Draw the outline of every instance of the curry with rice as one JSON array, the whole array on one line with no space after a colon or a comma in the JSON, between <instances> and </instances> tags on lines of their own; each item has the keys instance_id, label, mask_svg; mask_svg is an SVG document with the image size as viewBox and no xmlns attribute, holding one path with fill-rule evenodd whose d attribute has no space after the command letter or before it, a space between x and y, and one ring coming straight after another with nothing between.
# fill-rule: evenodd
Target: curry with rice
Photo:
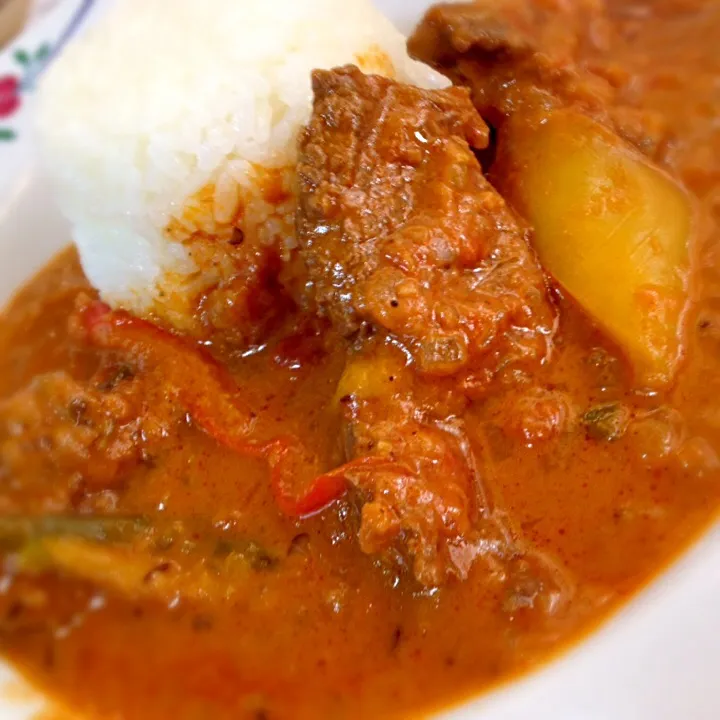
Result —
<instances>
[{"instance_id":1,"label":"curry with rice","mask_svg":"<svg viewBox=\"0 0 720 720\"><path fill-rule=\"evenodd\" d=\"M457 702L532 668L595 627L671 561L715 518L720 501L719 245L720 141L713 121L720 105L719 7L709 0L509 0L441 5L429 10L408 42L410 53L448 76L454 86L428 91L347 66L313 73L313 115L298 140L297 187L287 192L269 177L268 201L294 201L297 248L282 254L231 223L222 242L205 238L203 251L243 269L229 282L197 294L193 311L200 337L104 304L85 278L74 250L66 250L17 293L0 323L0 546L4 559L0 598L0 648L38 685L86 716L137 718L349 718L418 715Z\"/></svg>"}]
</instances>

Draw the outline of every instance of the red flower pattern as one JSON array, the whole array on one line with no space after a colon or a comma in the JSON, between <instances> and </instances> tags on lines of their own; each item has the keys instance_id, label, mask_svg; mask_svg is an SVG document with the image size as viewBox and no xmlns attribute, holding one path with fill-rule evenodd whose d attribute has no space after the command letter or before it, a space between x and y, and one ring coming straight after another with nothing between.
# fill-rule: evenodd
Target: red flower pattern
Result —
<instances>
[{"instance_id":1,"label":"red flower pattern","mask_svg":"<svg viewBox=\"0 0 720 720\"><path fill-rule=\"evenodd\" d=\"M0 119L8 117L15 113L21 104L20 95L20 84L18 78L9 75L0 77Z\"/></svg>"}]
</instances>

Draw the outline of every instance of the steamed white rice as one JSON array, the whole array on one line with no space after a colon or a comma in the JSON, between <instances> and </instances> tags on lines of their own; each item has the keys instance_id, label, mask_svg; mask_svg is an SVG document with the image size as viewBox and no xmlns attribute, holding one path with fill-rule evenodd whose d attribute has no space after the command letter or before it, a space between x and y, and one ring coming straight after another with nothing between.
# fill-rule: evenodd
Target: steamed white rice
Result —
<instances>
[{"instance_id":1,"label":"steamed white rice","mask_svg":"<svg viewBox=\"0 0 720 720\"><path fill-rule=\"evenodd\" d=\"M428 88L447 85L442 77L406 56L405 38L366 0L123 0L83 38L69 48L50 71L41 88L40 128L48 169L58 190L61 207L71 222L84 269L105 300L143 315L151 312L181 327L189 322L189 300L230 270L207 261L192 241L196 237L226 237L236 226L267 241L293 246L293 174L297 134L309 117L311 102L310 70L354 63L362 69ZM269 175L289 192L278 202L264 200L261 186Z\"/></svg>"}]
</instances>

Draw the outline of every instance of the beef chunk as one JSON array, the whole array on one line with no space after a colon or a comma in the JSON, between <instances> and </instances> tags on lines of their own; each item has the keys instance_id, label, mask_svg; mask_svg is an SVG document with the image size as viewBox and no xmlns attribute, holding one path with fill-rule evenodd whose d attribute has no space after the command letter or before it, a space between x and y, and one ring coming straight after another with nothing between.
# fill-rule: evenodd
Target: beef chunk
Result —
<instances>
[{"instance_id":1,"label":"beef chunk","mask_svg":"<svg viewBox=\"0 0 720 720\"><path fill-rule=\"evenodd\" d=\"M0 403L0 483L18 491L8 493L20 508L37 502L54 511L65 510L73 502L77 490L89 493L119 488L129 467L151 463L153 453L160 451L174 434L175 429L185 414L154 375L134 375L130 368L108 359L89 381L76 380L63 371L53 372L36 377L31 383Z\"/></svg>"},{"instance_id":2,"label":"beef chunk","mask_svg":"<svg viewBox=\"0 0 720 720\"><path fill-rule=\"evenodd\" d=\"M545 357L554 320L542 273L527 242L526 232L484 176L473 150L486 147L489 133L464 89L425 91L347 68L314 72L315 111L300 143L298 237L320 308L346 336L368 326L387 331L407 348L420 372L433 375L463 375L468 386L514 361L536 362Z\"/></svg>"},{"instance_id":3,"label":"beef chunk","mask_svg":"<svg viewBox=\"0 0 720 720\"><path fill-rule=\"evenodd\" d=\"M473 150L488 146L488 130L464 89L426 91L347 68L314 72L315 110L300 143L298 237L318 308L352 343L337 395L345 428L347 464L339 470L354 487L363 505L359 538L362 550L409 570L423 586L437 586L453 577L463 579L481 557L493 572L520 554L500 514L493 509L460 418L472 391L486 390L502 370L539 364L546 357L555 321L542 273L528 244L526 232L485 177Z\"/></svg>"},{"instance_id":4,"label":"beef chunk","mask_svg":"<svg viewBox=\"0 0 720 720\"><path fill-rule=\"evenodd\" d=\"M629 77L606 56L611 37L611 26L604 0L477 0L473 2L441 4L429 10L409 40L408 48L411 55L431 65L458 84L470 88L475 106L495 127L501 127L506 118L564 107L573 107L603 123L649 157L660 160L668 142L668 129L665 121L655 113L627 104L624 89Z\"/></svg>"},{"instance_id":5,"label":"beef chunk","mask_svg":"<svg viewBox=\"0 0 720 720\"><path fill-rule=\"evenodd\" d=\"M463 401L448 379L420 377L405 361L402 352L386 340L373 339L350 356L337 393L346 429L348 463L343 469L344 476L355 487L362 502L359 542L363 552L380 557L385 564L409 571L422 586L437 587L451 581L467 579L472 569L488 584L501 586L511 596L530 583L534 591L530 603L551 609L557 601L553 598L566 595L562 573L545 557L528 548L512 532L503 513L494 508L484 474L485 465L463 420ZM549 433L555 429L555 422L542 425Z\"/></svg>"},{"instance_id":6,"label":"beef chunk","mask_svg":"<svg viewBox=\"0 0 720 720\"><path fill-rule=\"evenodd\" d=\"M464 544L488 508L469 444L458 419L449 428L444 422L445 416L463 408L449 407L443 400L443 383L422 381L406 364L402 352L385 341L364 342L362 349L350 356L338 390L341 413L346 426L348 464L344 475L358 490L364 502L359 539L363 551L382 556L389 562L410 565L415 576L422 584L430 586L442 584L448 576L465 577L468 567L456 562L451 549Z\"/></svg>"},{"instance_id":7,"label":"beef chunk","mask_svg":"<svg viewBox=\"0 0 720 720\"><path fill-rule=\"evenodd\" d=\"M410 39L408 45L411 54L445 73L457 83L471 87L476 106L496 124L502 116L512 113L518 106L578 103L599 110L612 98L612 89L602 78L578 73L575 63L580 53L589 47L604 46L607 28L601 0L552 0L540 3L530 0L479 1L438 5L430 9Z\"/></svg>"}]
</instances>

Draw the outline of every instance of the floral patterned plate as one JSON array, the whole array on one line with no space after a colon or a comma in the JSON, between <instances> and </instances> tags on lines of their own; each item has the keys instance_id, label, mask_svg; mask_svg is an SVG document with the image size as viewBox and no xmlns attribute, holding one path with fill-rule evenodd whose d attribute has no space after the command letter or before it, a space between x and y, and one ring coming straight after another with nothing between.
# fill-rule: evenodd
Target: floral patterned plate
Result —
<instances>
[{"instance_id":1,"label":"floral patterned plate","mask_svg":"<svg viewBox=\"0 0 720 720\"><path fill-rule=\"evenodd\" d=\"M4 304L20 283L42 265L68 239L62 228L62 221L38 178L32 118L36 84L43 72L70 39L87 23L102 0L43 0L40 9L24 32L0 52L0 303ZM48 710L48 702L0 659L0 720L29 720Z\"/></svg>"},{"instance_id":2,"label":"floral patterned plate","mask_svg":"<svg viewBox=\"0 0 720 720\"><path fill-rule=\"evenodd\" d=\"M531 676L449 711L444 717L454 720L675 720L720 720L720 525L715 526L683 559L584 643ZM32 129L35 82L69 38L89 22L99 6L112 0L44 0L57 2L0 56L0 302L1 306L20 285L70 239L68 229L54 205L38 168ZM0 658L0 720L32 720L48 704L38 692L30 690ZM430 0L375 0L379 7L407 31ZM154 0L166 2L170 11L174 0ZM205 0L211 10L213 0ZM43 713L42 718L58 717Z\"/></svg>"},{"instance_id":3,"label":"floral patterned plate","mask_svg":"<svg viewBox=\"0 0 720 720\"><path fill-rule=\"evenodd\" d=\"M32 155L32 129L29 121L37 80L59 52L88 19L96 4L96 0L61 0L47 8L31 25L29 29L13 41L0 54L0 199L8 195L23 181L24 169Z\"/></svg>"}]
</instances>

